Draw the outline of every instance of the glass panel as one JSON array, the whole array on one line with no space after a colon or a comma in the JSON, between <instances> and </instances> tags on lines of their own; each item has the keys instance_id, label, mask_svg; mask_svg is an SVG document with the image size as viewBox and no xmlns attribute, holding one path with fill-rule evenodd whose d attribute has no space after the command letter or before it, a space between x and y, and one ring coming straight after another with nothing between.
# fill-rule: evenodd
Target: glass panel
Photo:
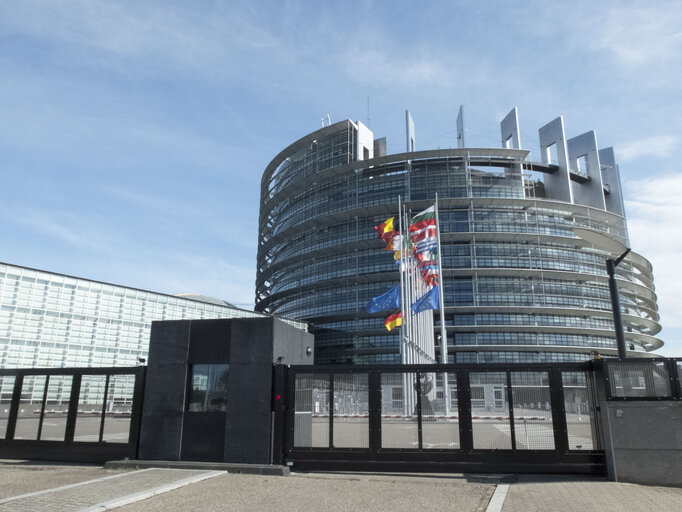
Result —
<instances>
[{"instance_id":1,"label":"glass panel","mask_svg":"<svg viewBox=\"0 0 682 512\"><path fill-rule=\"evenodd\" d=\"M45 406L44 416L40 438L41 440L60 441L64 440L72 383L73 375L53 375L49 378L47 398Z\"/></svg>"},{"instance_id":2,"label":"glass panel","mask_svg":"<svg viewBox=\"0 0 682 512\"><path fill-rule=\"evenodd\" d=\"M459 449L459 424L457 394L457 383L456 374L438 374L436 378L435 399L430 401L433 410L431 414L426 414L423 399L422 406L422 440L424 449ZM445 380L448 384L447 390L442 387ZM450 406L446 408L448 397Z\"/></svg>"},{"instance_id":3,"label":"glass panel","mask_svg":"<svg viewBox=\"0 0 682 512\"><path fill-rule=\"evenodd\" d=\"M329 447L329 374L297 374L295 379L294 422L294 447Z\"/></svg>"},{"instance_id":4,"label":"glass panel","mask_svg":"<svg viewBox=\"0 0 682 512\"><path fill-rule=\"evenodd\" d=\"M333 433L333 446L339 448L369 448L369 421L368 398L368 373L354 373L352 374L334 374L334 410Z\"/></svg>"},{"instance_id":5,"label":"glass panel","mask_svg":"<svg viewBox=\"0 0 682 512\"><path fill-rule=\"evenodd\" d=\"M671 397L669 374L665 361L644 361L632 363L608 362L607 367L611 397Z\"/></svg>"},{"instance_id":6,"label":"glass panel","mask_svg":"<svg viewBox=\"0 0 682 512\"><path fill-rule=\"evenodd\" d=\"M28 375L24 377L21 393L21 397L15 431L14 439L27 439L36 440L37 438L40 419L40 415L47 376L43 375Z\"/></svg>"},{"instance_id":7,"label":"glass panel","mask_svg":"<svg viewBox=\"0 0 682 512\"><path fill-rule=\"evenodd\" d=\"M381 373L381 398L382 406L381 429L381 448L418 448L418 420L416 410L416 397L415 386L417 373Z\"/></svg>"},{"instance_id":8,"label":"glass panel","mask_svg":"<svg viewBox=\"0 0 682 512\"><path fill-rule=\"evenodd\" d=\"M9 413L15 380L15 376L5 376L0 378L0 439L4 439L6 432Z\"/></svg>"},{"instance_id":9,"label":"glass panel","mask_svg":"<svg viewBox=\"0 0 682 512\"><path fill-rule=\"evenodd\" d=\"M76 420L74 435L74 441L89 442L99 442L99 438L102 412L106 382L106 375L83 375L81 379L81 384L78 403L78 412Z\"/></svg>"},{"instance_id":10,"label":"glass panel","mask_svg":"<svg viewBox=\"0 0 682 512\"><path fill-rule=\"evenodd\" d=\"M555 449L548 372L511 372L514 427L516 444L516 450L551 450Z\"/></svg>"},{"instance_id":11,"label":"glass panel","mask_svg":"<svg viewBox=\"0 0 682 512\"><path fill-rule=\"evenodd\" d=\"M191 372L191 383L190 395L188 403L188 411L193 412L207 412L226 411L228 379L229 375L229 365L225 364L219 364L213 365L204 364L200 365L193 365Z\"/></svg>"},{"instance_id":12,"label":"glass panel","mask_svg":"<svg viewBox=\"0 0 682 512\"><path fill-rule=\"evenodd\" d=\"M469 372L470 381L473 445L474 449L512 449L507 392L506 372Z\"/></svg>"},{"instance_id":13,"label":"glass panel","mask_svg":"<svg viewBox=\"0 0 682 512\"><path fill-rule=\"evenodd\" d=\"M585 372L562 372L562 378L564 397L564 404L567 428L569 450L593 450L596 446L596 434L594 426L595 419L587 384L587 376Z\"/></svg>"},{"instance_id":14,"label":"glass panel","mask_svg":"<svg viewBox=\"0 0 682 512\"><path fill-rule=\"evenodd\" d=\"M128 443L133 400L135 380L135 375L111 375L109 384L103 434L103 441L110 443Z\"/></svg>"}]
</instances>

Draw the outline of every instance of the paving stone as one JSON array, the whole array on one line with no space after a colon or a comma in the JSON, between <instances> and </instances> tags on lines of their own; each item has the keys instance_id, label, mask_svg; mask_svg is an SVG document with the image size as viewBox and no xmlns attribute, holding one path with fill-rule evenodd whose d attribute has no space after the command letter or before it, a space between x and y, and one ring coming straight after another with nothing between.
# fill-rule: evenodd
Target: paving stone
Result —
<instances>
[{"instance_id":1,"label":"paving stone","mask_svg":"<svg viewBox=\"0 0 682 512\"><path fill-rule=\"evenodd\" d=\"M519 481L509 486L502 512L537 512L550 510L554 512L584 512L588 511L611 512L636 511L677 512L682 511L682 489L678 488L647 486L598 480L586 480L582 481L555 481L545 482Z\"/></svg>"},{"instance_id":2,"label":"paving stone","mask_svg":"<svg viewBox=\"0 0 682 512\"><path fill-rule=\"evenodd\" d=\"M61 489L52 490L6 502L0 504L0 511L34 512L40 510L53 510L62 512L76 511L118 498L176 482L194 476L206 473L202 471L166 469L149 469L116 474L93 482Z\"/></svg>"}]
</instances>

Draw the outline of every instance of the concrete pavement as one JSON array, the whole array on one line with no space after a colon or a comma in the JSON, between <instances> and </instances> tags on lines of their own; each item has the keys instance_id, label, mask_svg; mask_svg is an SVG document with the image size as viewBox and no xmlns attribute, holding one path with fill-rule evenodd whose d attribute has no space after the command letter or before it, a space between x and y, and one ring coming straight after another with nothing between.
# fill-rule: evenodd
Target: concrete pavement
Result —
<instances>
[{"instance_id":1,"label":"concrete pavement","mask_svg":"<svg viewBox=\"0 0 682 512\"><path fill-rule=\"evenodd\" d=\"M124 512L185 511L316 511L390 511L455 510L465 512L526 512L550 510L554 512L617 511L682 511L682 489L646 486L609 482L599 478L581 478L562 476L374 473L370 474L344 473L292 473L289 477L225 473L204 469L173 469L107 470L97 466L33 463L17 461L0 461L0 511L48 510L63 511L116 509Z\"/></svg>"},{"instance_id":2,"label":"concrete pavement","mask_svg":"<svg viewBox=\"0 0 682 512\"><path fill-rule=\"evenodd\" d=\"M601 479L582 479L566 477L542 476L520 476L509 486L502 512L537 512L541 511L564 512L590 511L607 512L639 511L676 512L682 511L682 488L648 486L608 481Z\"/></svg>"}]
</instances>

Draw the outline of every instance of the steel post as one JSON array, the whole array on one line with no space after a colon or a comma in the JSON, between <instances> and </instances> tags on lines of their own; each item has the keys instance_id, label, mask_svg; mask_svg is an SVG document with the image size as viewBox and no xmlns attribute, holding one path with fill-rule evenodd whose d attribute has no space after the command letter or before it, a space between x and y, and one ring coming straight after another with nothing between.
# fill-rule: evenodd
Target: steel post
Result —
<instances>
[{"instance_id":1,"label":"steel post","mask_svg":"<svg viewBox=\"0 0 682 512\"><path fill-rule=\"evenodd\" d=\"M615 332L619 359L627 359L623 325L620 304L618 292L618 288L615 276L615 269L618 262L612 259L606 259L606 266L609 279L609 285Z\"/></svg>"}]
</instances>

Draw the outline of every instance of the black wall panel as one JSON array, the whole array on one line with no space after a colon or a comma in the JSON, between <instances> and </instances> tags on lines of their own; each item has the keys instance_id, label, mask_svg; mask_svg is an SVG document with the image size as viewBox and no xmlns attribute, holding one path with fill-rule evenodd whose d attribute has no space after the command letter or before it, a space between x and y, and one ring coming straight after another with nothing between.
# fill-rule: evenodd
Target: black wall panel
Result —
<instances>
[{"instance_id":1,"label":"black wall panel","mask_svg":"<svg viewBox=\"0 0 682 512\"><path fill-rule=\"evenodd\" d=\"M255 318L251 319L241 319L232 323L232 344L230 358L230 363L257 363L272 364L272 358L273 318L268 318L262 319Z\"/></svg>"},{"instance_id":2,"label":"black wall panel","mask_svg":"<svg viewBox=\"0 0 682 512\"><path fill-rule=\"evenodd\" d=\"M175 363L155 364L150 364L147 369L144 400L143 411L170 412L182 412L186 393L187 364L183 362L173 362Z\"/></svg>"},{"instance_id":3,"label":"black wall panel","mask_svg":"<svg viewBox=\"0 0 682 512\"><path fill-rule=\"evenodd\" d=\"M228 400L228 411L225 434L224 460L231 462L256 463L270 463L270 455L271 396L272 392L272 364L234 364L230 366L230 389L239 388L239 393L229 393Z\"/></svg>"},{"instance_id":4,"label":"black wall panel","mask_svg":"<svg viewBox=\"0 0 682 512\"><path fill-rule=\"evenodd\" d=\"M154 412L149 411L143 412L138 453L138 458L145 460L180 460L181 436L182 432L183 416L181 412L172 413L168 412Z\"/></svg>"},{"instance_id":5,"label":"black wall panel","mask_svg":"<svg viewBox=\"0 0 682 512\"><path fill-rule=\"evenodd\" d=\"M184 417L182 440L182 446L181 459L191 461L200 461L223 462L223 451L220 449L224 446L225 438L225 427L226 417L225 413L217 412L211 412L207 413L186 413Z\"/></svg>"},{"instance_id":6,"label":"black wall panel","mask_svg":"<svg viewBox=\"0 0 682 512\"><path fill-rule=\"evenodd\" d=\"M187 353L189 341L189 336L190 322L185 320L180 320L176 321L156 321L152 323L148 364L157 363L185 362L187 358Z\"/></svg>"},{"instance_id":7,"label":"black wall panel","mask_svg":"<svg viewBox=\"0 0 682 512\"><path fill-rule=\"evenodd\" d=\"M272 372L272 361L284 353L285 364L312 362L311 358L303 362L306 347L313 344L313 336L273 318L166 321L153 323L146 380L138 457L143 459L216 461L250 463L270 463ZM220 364L229 363L227 407L225 412L191 412L187 410L192 364ZM273 353L273 347L277 347L277 354Z\"/></svg>"},{"instance_id":8,"label":"black wall panel","mask_svg":"<svg viewBox=\"0 0 682 512\"><path fill-rule=\"evenodd\" d=\"M232 329L230 323L223 320L212 320L192 321L190 328L190 338L191 342L189 348L188 362L191 364L212 364L227 363L230 359L231 333Z\"/></svg>"}]
</instances>

